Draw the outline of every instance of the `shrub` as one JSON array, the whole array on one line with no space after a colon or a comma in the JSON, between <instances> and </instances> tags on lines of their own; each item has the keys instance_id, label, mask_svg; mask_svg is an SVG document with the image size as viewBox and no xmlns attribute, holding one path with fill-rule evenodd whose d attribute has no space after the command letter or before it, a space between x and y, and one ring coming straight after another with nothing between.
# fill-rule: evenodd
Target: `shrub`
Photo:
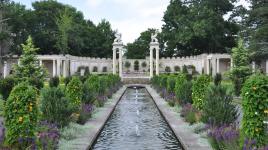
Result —
<instances>
[{"instance_id":1,"label":"shrub","mask_svg":"<svg viewBox=\"0 0 268 150\"><path fill-rule=\"evenodd\" d=\"M28 38L25 45L23 43L22 45L23 51L21 56L19 60L21 64L17 65L17 63L14 68L15 72L14 73L14 77L18 79L20 83L21 82L28 81L30 84L38 88L39 89L44 86L43 85L44 79L46 75L46 72L44 68L37 63L38 61L36 54L38 54L35 52L39 49L34 47L33 42L31 37L28 37Z\"/></svg>"},{"instance_id":2,"label":"shrub","mask_svg":"<svg viewBox=\"0 0 268 150\"><path fill-rule=\"evenodd\" d=\"M46 121L43 121L39 123L39 130L37 134L37 145L38 149L50 150L57 149L58 143L60 138L60 134L59 130L55 124L52 124ZM35 149L34 147L31 149Z\"/></svg>"},{"instance_id":3,"label":"shrub","mask_svg":"<svg viewBox=\"0 0 268 150\"><path fill-rule=\"evenodd\" d=\"M165 72L168 73L172 72L171 71L171 68L168 66L165 67Z\"/></svg>"},{"instance_id":4,"label":"shrub","mask_svg":"<svg viewBox=\"0 0 268 150\"><path fill-rule=\"evenodd\" d=\"M43 117L43 119L48 121L48 122L56 124L60 127L67 126L71 119L70 118L70 117L74 110L68 99L65 96L64 92L58 87L53 87L51 88L46 88L41 91L41 102L40 109L42 113Z\"/></svg>"},{"instance_id":5,"label":"shrub","mask_svg":"<svg viewBox=\"0 0 268 150\"><path fill-rule=\"evenodd\" d=\"M90 74L89 67L87 66L86 65L84 75L87 76Z\"/></svg>"},{"instance_id":6,"label":"shrub","mask_svg":"<svg viewBox=\"0 0 268 150\"><path fill-rule=\"evenodd\" d=\"M78 77L74 76L70 82L68 84L66 88L66 95L68 99L69 97L70 103L76 110L79 110L81 106L81 101L83 92L82 89L82 83Z\"/></svg>"},{"instance_id":7,"label":"shrub","mask_svg":"<svg viewBox=\"0 0 268 150\"><path fill-rule=\"evenodd\" d=\"M214 84L217 86L221 84L222 79L222 75L219 73L217 73L214 78Z\"/></svg>"},{"instance_id":8,"label":"shrub","mask_svg":"<svg viewBox=\"0 0 268 150\"><path fill-rule=\"evenodd\" d=\"M6 103L4 112L5 122L5 126L7 130L6 136L6 140L7 144L14 146L16 145L24 147L24 148L29 146L30 145L29 141L23 141L22 143L18 143L18 139L19 140L27 138L34 138L36 130L38 117L37 96L37 90L33 87L28 84L28 83L23 82L14 87L9 96Z\"/></svg>"},{"instance_id":9,"label":"shrub","mask_svg":"<svg viewBox=\"0 0 268 150\"><path fill-rule=\"evenodd\" d=\"M125 62L125 66L127 69L131 67L131 63L127 61Z\"/></svg>"},{"instance_id":10,"label":"shrub","mask_svg":"<svg viewBox=\"0 0 268 150\"><path fill-rule=\"evenodd\" d=\"M265 124L264 122L266 117L268 113L268 104L267 100L268 96L268 77L264 75L253 75L247 80L246 81L243 87L242 92L242 101L243 115L242 126L242 130L247 138L251 139L255 139L257 140L257 144L258 146L262 146L265 144L265 140L267 135L265 131Z\"/></svg>"},{"instance_id":11,"label":"shrub","mask_svg":"<svg viewBox=\"0 0 268 150\"><path fill-rule=\"evenodd\" d=\"M190 104L188 103L189 104L185 104L182 109L181 112L181 117L184 117L186 122L189 122L191 124L195 123L197 119L196 118L196 112L197 112L194 107Z\"/></svg>"},{"instance_id":12,"label":"shrub","mask_svg":"<svg viewBox=\"0 0 268 150\"><path fill-rule=\"evenodd\" d=\"M177 91L177 97L179 101L182 105L189 103L192 103L192 82L190 81L186 81L186 80L181 84L180 88L181 89Z\"/></svg>"},{"instance_id":13,"label":"shrub","mask_svg":"<svg viewBox=\"0 0 268 150\"><path fill-rule=\"evenodd\" d=\"M83 103L82 108L80 112L79 118L78 119L78 123L81 124L85 124L91 116L91 114L93 110L93 106L90 104L84 104Z\"/></svg>"},{"instance_id":14,"label":"shrub","mask_svg":"<svg viewBox=\"0 0 268 150\"><path fill-rule=\"evenodd\" d=\"M247 49L244 47L243 40L240 39L238 42L238 46L232 49L232 57L234 65L230 73L231 77L232 80L235 86L235 93L238 97L240 94L240 92L243 84L247 78L251 73L249 57L249 53Z\"/></svg>"},{"instance_id":15,"label":"shrub","mask_svg":"<svg viewBox=\"0 0 268 150\"><path fill-rule=\"evenodd\" d=\"M208 137L210 138L210 142L213 148L214 149L235 150L239 150L239 130L234 126L229 125L231 126L221 125L223 126L210 126L209 128Z\"/></svg>"},{"instance_id":16,"label":"shrub","mask_svg":"<svg viewBox=\"0 0 268 150\"><path fill-rule=\"evenodd\" d=\"M50 78L49 82L49 86L52 87L57 87L58 86L60 81L59 82L59 77L55 76L57 77L54 77Z\"/></svg>"},{"instance_id":17,"label":"shrub","mask_svg":"<svg viewBox=\"0 0 268 150\"><path fill-rule=\"evenodd\" d=\"M98 67L96 66L93 67L93 72L98 72Z\"/></svg>"},{"instance_id":18,"label":"shrub","mask_svg":"<svg viewBox=\"0 0 268 150\"><path fill-rule=\"evenodd\" d=\"M186 65L183 65L182 72L184 74L188 74L188 70Z\"/></svg>"},{"instance_id":19,"label":"shrub","mask_svg":"<svg viewBox=\"0 0 268 150\"><path fill-rule=\"evenodd\" d=\"M13 87L15 86L16 82L15 78L11 76L9 76L3 79L0 79L0 93L3 97L3 98L5 101L8 97Z\"/></svg>"},{"instance_id":20,"label":"shrub","mask_svg":"<svg viewBox=\"0 0 268 150\"><path fill-rule=\"evenodd\" d=\"M161 75L160 78L160 82L159 80L160 85L159 83L161 89L166 89L167 87L167 77L169 76L165 75Z\"/></svg>"},{"instance_id":21,"label":"shrub","mask_svg":"<svg viewBox=\"0 0 268 150\"><path fill-rule=\"evenodd\" d=\"M134 63L134 69L135 71L139 71L139 61L137 59Z\"/></svg>"},{"instance_id":22,"label":"shrub","mask_svg":"<svg viewBox=\"0 0 268 150\"><path fill-rule=\"evenodd\" d=\"M184 87L181 85L185 82L183 81L186 81L186 77L185 74L180 73L180 75L179 73L176 79L175 90L176 99L177 98L180 102L181 96L182 98L181 93Z\"/></svg>"},{"instance_id":23,"label":"shrub","mask_svg":"<svg viewBox=\"0 0 268 150\"><path fill-rule=\"evenodd\" d=\"M87 91L88 92L84 92L84 95L82 101L83 99L83 103L90 104L92 104L96 99L98 95L100 87L100 84L99 77L95 75L93 75L89 77L84 84L85 88Z\"/></svg>"},{"instance_id":24,"label":"shrub","mask_svg":"<svg viewBox=\"0 0 268 150\"><path fill-rule=\"evenodd\" d=\"M207 91L207 87L209 86L209 82L210 80L209 76L205 75L203 75L199 76L196 80L196 81L193 82L192 91L193 92L192 95L193 104L198 110L202 110L204 105L204 101L205 95Z\"/></svg>"},{"instance_id":25,"label":"shrub","mask_svg":"<svg viewBox=\"0 0 268 150\"><path fill-rule=\"evenodd\" d=\"M227 124L228 125L235 122L238 116L236 106L233 105L232 102L233 99L231 94L229 93L227 93L227 89L222 86L216 86L214 85L209 88L208 89L207 93L204 99L204 103L202 119L205 123L210 124L217 126L219 126L223 124Z\"/></svg>"},{"instance_id":26,"label":"shrub","mask_svg":"<svg viewBox=\"0 0 268 150\"><path fill-rule=\"evenodd\" d=\"M174 68L175 72L180 72L180 67L179 66L175 66Z\"/></svg>"},{"instance_id":27,"label":"shrub","mask_svg":"<svg viewBox=\"0 0 268 150\"><path fill-rule=\"evenodd\" d=\"M108 70L106 66L104 66L102 70L102 72L106 73Z\"/></svg>"},{"instance_id":28,"label":"shrub","mask_svg":"<svg viewBox=\"0 0 268 150\"><path fill-rule=\"evenodd\" d=\"M64 77L63 81L65 85L66 87L67 85L70 81L71 81L72 77L73 76L69 76L65 78ZM61 81L60 83L62 83Z\"/></svg>"},{"instance_id":29,"label":"shrub","mask_svg":"<svg viewBox=\"0 0 268 150\"><path fill-rule=\"evenodd\" d=\"M147 63L146 62L142 62L142 66L143 68L147 67Z\"/></svg>"},{"instance_id":30,"label":"shrub","mask_svg":"<svg viewBox=\"0 0 268 150\"><path fill-rule=\"evenodd\" d=\"M176 80L175 76L171 75L172 76L168 76L167 79L167 91L170 93L174 93L175 86L176 82Z\"/></svg>"}]
</instances>

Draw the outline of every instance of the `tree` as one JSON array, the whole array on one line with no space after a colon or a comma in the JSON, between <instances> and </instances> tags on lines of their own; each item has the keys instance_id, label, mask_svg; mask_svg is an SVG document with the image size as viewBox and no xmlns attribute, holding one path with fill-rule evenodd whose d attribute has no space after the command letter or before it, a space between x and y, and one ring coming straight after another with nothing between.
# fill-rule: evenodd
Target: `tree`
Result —
<instances>
[{"instance_id":1,"label":"tree","mask_svg":"<svg viewBox=\"0 0 268 150\"><path fill-rule=\"evenodd\" d=\"M128 43L126 47L127 51L125 55L126 55L127 58L136 59L143 59L147 56L148 56L150 52L149 45L151 41L151 34L156 32L156 29L148 29L140 34L139 38L138 38L132 43ZM158 37L159 39L159 34ZM161 44L161 41L160 42Z\"/></svg>"},{"instance_id":2,"label":"tree","mask_svg":"<svg viewBox=\"0 0 268 150\"><path fill-rule=\"evenodd\" d=\"M268 57L268 1L262 0L250 0L250 1L252 5L251 10L249 10L249 16L247 21L250 35L249 41L250 39L250 45L249 49L251 58L256 61L262 59L267 59Z\"/></svg>"},{"instance_id":3,"label":"tree","mask_svg":"<svg viewBox=\"0 0 268 150\"><path fill-rule=\"evenodd\" d=\"M251 74L251 70L249 66L250 66L249 55L248 51L244 46L243 41L241 38L238 42L238 46L232 49L233 69L232 67L231 74L231 78L234 84L235 88L235 94L238 95L240 94L240 91L242 87L242 85L245 81L247 77Z\"/></svg>"},{"instance_id":4,"label":"tree","mask_svg":"<svg viewBox=\"0 0 268 150\"><path fill-rule=\"evenodd\" d=\"M36 56L36 51L38 50L33 44L32 38L29 36L26 42L26 44L22 44L22 47L23 51L21 56L19 60L19 64L16 64L14 67L14 77L18 79L20 82L23 81L27 81L35 86L39 86L35 84L43 84L45 76L46 76L46 72L43 67L39 65L38 60Z\"/></svg>"},{"instance_id":5,"label":"tree","mask_svg":"<svg viewBox=\"0 0 268 150\"><path fill-rule=\"evenodd\" d=\"M134 69L135 71L139 71L139 61L137 59L134 63Z\"/></svg>"},{"instance_id":6,"label":"tree","mask_svg":"<svg viewBox=\"0 0 268 150\"><path fill-rule=\"evenodd\" d=\"M178 56L195 55L203 53L217 53L228 52L231 48L235 46L235 40L234 36L238 33L238 28L236 24L227 20L224 20L223 15L227 14L228 12L233 10L233 5L230 0L224 0L220 2L208 0L187 0L183 1L179 0L172 0L166 11L163 19L165 23L162 28L163 32L164 39L167 44L167 51L173 51L174 55Z\"/></svg>"},{"instance_id":7,"label":"tree","mask_svg":"<svg viewBox=\"0 0 268 150\"><path fill-rule=\"evenodd\" d=\"M56 18L56 24L58 27L59 32L58 35L58 39L56 43L56 47L59 49L62 54L66 54L67 53L69 48L68 45L68 39L69 35L68 33L71 28L72 24L72 17L68 12L67 8L64 8L66 9L62 12L60 14L58 18Z\"/></svg>"}]
</instances>

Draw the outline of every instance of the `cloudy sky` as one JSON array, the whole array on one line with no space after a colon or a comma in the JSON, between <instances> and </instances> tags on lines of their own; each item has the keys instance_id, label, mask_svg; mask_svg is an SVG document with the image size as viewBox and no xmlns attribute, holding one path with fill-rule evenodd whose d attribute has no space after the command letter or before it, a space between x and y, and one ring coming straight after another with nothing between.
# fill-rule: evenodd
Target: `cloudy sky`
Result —
<instances>
[{"instance_id":1,"label":"cloudy sky","mask_svg":"<svg viewBox=\"0 0 268 150\"><path fill-rule=\"evenodd\" d=\"M149 28L156 28L160 29L163 23L162 19L170 0L57 0L60 2L74 6L77 10L82 11L86 19L90 19L97 24L102 19L106 19L112 24L112 28L118 30L122 35L123 40L125 43L132 42L138 37L141 32ZM25 5L29 8L31 8L31 3L37 0L15 0L15 1ZM240 4L244 4L244 5L248 6L245 0L240 0Z\"/></svg>"}]
</instances>

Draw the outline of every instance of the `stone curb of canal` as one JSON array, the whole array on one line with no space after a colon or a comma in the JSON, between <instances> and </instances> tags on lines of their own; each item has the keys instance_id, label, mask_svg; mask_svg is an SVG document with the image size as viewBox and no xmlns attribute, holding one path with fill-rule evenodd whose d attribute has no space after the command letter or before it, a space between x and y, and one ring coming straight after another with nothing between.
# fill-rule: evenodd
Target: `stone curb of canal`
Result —
<instances>
[{"instance_id":1,"label":"stone curb of canal","mask_svg":"<svg viewBox=\"0 0 268 150\"><path fill-rule=\"evenodd\" d=\"M186 127L190 125L184 121L178 114L170 109L168 105L167 107L165 100L162 98L160 96L155 90L150 87L150 85L145 85L146 88L148 92L151 96L162 115L165 119L173 131L185 150L212 150L212 149L208 141L209 140L203 140L201 143L200 139L203 138L199 135L190 130L190 129Z\"/></svg>"}]
</instances>

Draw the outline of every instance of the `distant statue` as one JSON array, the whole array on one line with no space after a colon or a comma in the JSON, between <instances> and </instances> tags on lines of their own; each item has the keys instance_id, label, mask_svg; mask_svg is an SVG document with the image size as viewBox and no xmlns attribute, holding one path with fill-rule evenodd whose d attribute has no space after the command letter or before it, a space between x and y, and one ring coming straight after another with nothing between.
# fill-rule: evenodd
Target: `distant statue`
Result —
<instances>
[{"instance_id":1,"label":"distant statue","mask_svg":"<svg viewBox=\"0 0 268 150\"><path fill-rule=\"evenodd\" d=\"M116 33L115 36L116 37L114 41L114 43L121 43L122 41L121 37L122 39L122 34L118 33Z\"/></svg>"},{"instance_id":2,"label":"distant statue","mask_svg":"<svg viewBox=\"0 0 268 150\"><path fill-rule=\"evenodd\" d=\"M157 31L156 32L151 34L151 42L155 42L153 43L158 42L157 35L158 34Z\"/></svg>"}]
</instances>

